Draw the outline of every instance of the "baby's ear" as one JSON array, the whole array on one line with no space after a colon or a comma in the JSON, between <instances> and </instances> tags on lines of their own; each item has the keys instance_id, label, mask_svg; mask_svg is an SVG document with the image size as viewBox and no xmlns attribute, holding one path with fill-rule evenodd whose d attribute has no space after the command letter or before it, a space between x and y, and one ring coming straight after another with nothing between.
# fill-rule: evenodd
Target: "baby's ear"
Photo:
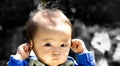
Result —
<instances>
[{"instance_id":1,"label":"baby's ear","mask_svg":"<svg viewBox=\"0 0 120 66\"><path fill-rule=\"evenodd\" d=\"M33 47L33 41L31 39L29 42L30 49L34 48Z\"/></svg>"}]
</instances>

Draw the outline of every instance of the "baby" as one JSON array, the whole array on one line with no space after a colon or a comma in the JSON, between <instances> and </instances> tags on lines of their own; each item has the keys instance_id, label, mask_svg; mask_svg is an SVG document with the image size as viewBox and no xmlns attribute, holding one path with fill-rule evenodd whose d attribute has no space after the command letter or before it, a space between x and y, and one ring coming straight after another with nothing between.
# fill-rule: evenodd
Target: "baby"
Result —
<instances>
[{"instance_id":1,"label":"baby","mask_svg":"<svg viewBox=\"0 0 120 66\"><path fill-rule=\"evenodd\" d=\"M16 55L11 55L11 57L9 61L8 62L8 66L95 66L94 54L91 52L87 51L87 50L82 40L78 39L72 39L72 26L69 20L60 10L56 9L46 9L39 11L35 13L33 17L28 21L27 28L27 33L29 42L21 45L18 48ZM67 56L69 55L70 47L76 54L77 61L76 59L76 61L71 57ZM31 49L32 50L33 50L35 54L35 56L30 56Z\"/></svg>"}]
</instances>

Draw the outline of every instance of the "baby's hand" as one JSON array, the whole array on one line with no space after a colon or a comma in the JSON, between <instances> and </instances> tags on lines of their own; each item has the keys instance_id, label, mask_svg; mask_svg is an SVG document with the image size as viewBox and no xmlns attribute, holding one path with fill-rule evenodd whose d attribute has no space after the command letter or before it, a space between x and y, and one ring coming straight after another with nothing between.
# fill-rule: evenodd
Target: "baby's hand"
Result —
<instances>
[{"instance_id":1,"label":"baby's hand","mask_svg":"<svg viewBox=\"0 0 120 66\"><path fill-rule=\"evenodd\" d=\"M88 51L85 46L84 42L82 40L78 39L72 39L71 48L75 53L83 53Z\"/></svg>"},{"instance_id":2,"label":"baby's hand","mask_svg":"<svg viewBox=\"0 0 120 66\"><path fill-rule=\"evenodd\" d=\"M25 43L21 45L20 45L17 50L17 52L14 58L16 59L23 60L27 59L29 56L30 52L30 48L29 44Z\"/></svg>"}]
</instances>

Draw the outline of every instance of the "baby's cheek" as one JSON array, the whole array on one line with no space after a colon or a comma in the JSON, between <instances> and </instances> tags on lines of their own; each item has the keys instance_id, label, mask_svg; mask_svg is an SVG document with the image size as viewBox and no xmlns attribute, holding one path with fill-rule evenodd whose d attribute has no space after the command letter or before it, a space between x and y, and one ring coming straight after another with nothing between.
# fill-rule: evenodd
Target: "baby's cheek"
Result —
<instances>
[{"instance_id":1,"label":"baby's cheek","mask_svg":"<svg viewBox=\"0 0 120 66\"><path fill-rule=\"evenodd\" d=\"M62 54L64 54L68 56L70 50L71 49L67 48L62 50Z\"/></svg>"}]
</instances>

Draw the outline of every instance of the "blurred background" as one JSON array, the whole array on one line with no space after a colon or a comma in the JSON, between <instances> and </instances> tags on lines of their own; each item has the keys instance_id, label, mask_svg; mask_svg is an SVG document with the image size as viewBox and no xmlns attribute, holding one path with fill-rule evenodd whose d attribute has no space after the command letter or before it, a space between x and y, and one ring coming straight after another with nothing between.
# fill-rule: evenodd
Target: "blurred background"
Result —
<instances>
[{"instance_id":1,"label":"blurred background","mask_svg":"<svg viewBox=\"0 0 120 66\"><path fill-rule=\"evenodd\" d=\"M0 3L0 66L7 66L7 62L9 59L11 54L15 54L18 46L23 43L26 42L26 23L28 19L31 12L37 9L46 8L57 8L63 11L66 16L70 19L73 26L73 38L77 38L82 39L85 43L86 46L89 51L93 51L95 52L96 66L120 66L120 4L120 0L1 0ZM75 56L71 53L70 54L71 56Z\"/></svg>"}]
</instances>

